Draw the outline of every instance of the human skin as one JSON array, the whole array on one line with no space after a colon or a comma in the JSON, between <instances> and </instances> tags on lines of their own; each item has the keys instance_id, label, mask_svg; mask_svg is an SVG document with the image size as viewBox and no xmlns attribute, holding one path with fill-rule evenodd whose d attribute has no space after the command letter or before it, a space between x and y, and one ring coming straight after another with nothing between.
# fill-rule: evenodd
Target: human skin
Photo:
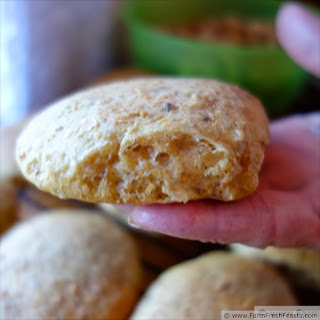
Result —
<instances>
[{"instance_id":1,"label":"human skin","mask_svg":"<svg viewBox=\"0 0 320 320\"><path fill-rule=\"evenodd\" d=\"M320 19L315 16L296 3L288 2L282 6L278 13L276 21L276 29L278 40L281 45L293 60L307 71L315 76L320 77Z\"/></svg>"},{"instance_id":2,"label":"human skin","mask_svg":"<svg viewBox=\"0 0 320 320\"><path fill-rule=\"evenodd\" d=\"M306 247L320 250L320 112L307 115L296 115L275 121L270 124L270 144L266 150L265 157L259 177L259 186L255 193L245 199L227 203L211 200L195 201L184 204L150 205L124 208L130 213L129 220L130 224L142 229L150 230L177 237L208 242L216 242L226 244L236 242L262 248L271 245L282 247ZM320 77L320 20L297 4L289 2L283 5L277 14L276 27L279 42L295 62L299 64L313 75Z\"/></svg>"}]
</instances>

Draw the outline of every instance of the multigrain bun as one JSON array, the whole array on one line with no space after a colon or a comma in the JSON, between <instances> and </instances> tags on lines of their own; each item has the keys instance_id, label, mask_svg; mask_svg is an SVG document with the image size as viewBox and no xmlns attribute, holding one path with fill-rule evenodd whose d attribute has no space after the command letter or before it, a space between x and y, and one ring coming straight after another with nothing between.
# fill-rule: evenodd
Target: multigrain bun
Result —
<instances>
[{"instance_id":1,"label":"multigrain bun","mask_svg":"<svg viewBox=\"0 0 320 320\"><path fill-rule=\"evenodd\" d=\"M320 252L314 250L299 248L279 248L270 246L265 249L258 249L239 244L230 245L234 252L244 256L265 261L275 266L284 268L288 277L296 286L315 289L320 291Z\"/></svg>"},{"instance_id":2,"label":"multigrain bun","mask_svg":"<svg viewBox=\"0 0 320 320\"><path fill-rule=\"evenodd\" d=\"M212 198L226 201L239 199L252 193L258 187L258 173L264 157L264 149L268 141L268 121L263 108L259 101L248 93L234 86L212 80L167 78L144 78L117 82L76 93L54 104L33 120L20 137L17 148L17 158L24 175L41 189L65 198L73 198L90 202L137 204L181 202L204 198Z\"/></svg>"},{"instance_id":3,"label":"multigrain bun","mask_svg":"<svg viewBox=\"0 0 320 320\"><path fill-rule=\"evenodd\" d=\"M136 249L130 237L123 231L102 216L92 212L78 211L57 211L36 217L18 225L4 236L0 244L1 263L0 314L0 319L93 319L97 320L114 319L125 319L131 311L136 301L138 295L140 271Z\"/></svg>"},{"instance_id":4,"label":"multigrain bun","mask_svg":"<svg viewBox=\"0 0 320 320\"><path fill-rule=\"evenodd\" d=\"M243 258L227 253L209 253L190 261L179 264L165 271L151 286L137 306L131 318L139 320L176 319L192 320L197 319L220 319L222 310L253 310L255 306L275 306L296 305L296 301L285 281L275 270L261 262Z\"/></svg>"}]
</instances>

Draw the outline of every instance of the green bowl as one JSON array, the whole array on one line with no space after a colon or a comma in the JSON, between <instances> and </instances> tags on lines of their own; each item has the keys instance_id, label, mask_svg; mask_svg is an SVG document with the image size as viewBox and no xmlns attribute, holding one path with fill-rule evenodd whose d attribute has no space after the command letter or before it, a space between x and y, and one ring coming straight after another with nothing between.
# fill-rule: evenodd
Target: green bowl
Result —
<instances>
[{"instance_id":1,"label":"green bowl","mask_svg":"<svg viewBox=\"0 0 320 320\"><path fill-rule=\"evenodd\" d=\"M195 40L187 39L164 33L156 29L158 25L180 24L203 18L230 16L246 19L274 20L280 5L279 1L265 0L167 0L132 0L127 2L124 8L124 18L128 28L132 57L134 65L157 73L170 75L200 77L219 79L231 83L236 84L250 91L262 100L270 117L276 117L287 112L293 100L297 97L307 78L307 73L294 63L279 46L268 47L260 46L244 46L228 44L216 44Z\"/></svg>"}]
</instances>

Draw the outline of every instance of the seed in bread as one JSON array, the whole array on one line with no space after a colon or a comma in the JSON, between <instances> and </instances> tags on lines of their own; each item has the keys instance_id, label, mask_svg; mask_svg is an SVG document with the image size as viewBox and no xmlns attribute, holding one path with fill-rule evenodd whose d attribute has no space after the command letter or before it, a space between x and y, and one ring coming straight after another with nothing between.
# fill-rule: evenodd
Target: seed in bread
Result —
<instances>
[{"instance_id":1,"label":"seed in bread","mask_svg":"<svg viewBox=\"0 0 320 320\"><path fill-rule=\"evenodd\" d=\"M107 220L104 216L90 211L60 210L37 216L23 223L17 225L4 235L0 243L0 276L1 280L0 295L0 319L80 319L124 319L129 316L139 294L140 278L140 268L137 252L132 239L121 229Z\"/></svg>"},{"instance_id":2,"label":"seed in bread","mask_svg":"<svg viewBox=\"0 0 320 320\"><path fill-rule=\"evenodd\" d=\"M125 204L140 204L178 202L207 198L229 201L242 198L254 192L258 185L258 174L263 160L265 147L268 142L268 121L262 105L255 97L235 86L213 80L172 78L142 78L133 80L116 82L77 93L58 101L33 120L19 138L17 148L17 159L24 175L41 189L63 198L73 198L85 201Z\"/></svg>"}]
</instances>

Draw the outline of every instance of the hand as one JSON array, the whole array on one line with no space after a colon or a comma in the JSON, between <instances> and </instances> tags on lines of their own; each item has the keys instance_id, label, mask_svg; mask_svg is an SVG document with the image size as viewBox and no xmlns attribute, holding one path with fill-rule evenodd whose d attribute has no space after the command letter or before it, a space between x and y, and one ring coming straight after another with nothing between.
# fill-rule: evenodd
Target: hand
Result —
<instances>
[{"instance_id":1,"label":"hand","mask_svg":"<svg viewBox=\"0 0 320 320\"><path fill-rule=\"evenodd\" d=\"M283 247L307 247L320 249L320 112L306 116L297 116L273 122L270 128L271 139L261 171L259 187L254 194L240 201L225 203L209 200L192 202L185 204L154 205L134 207L129 219L130 223L140 228L159 232L173 236L204 241L219 242L224 244L237 242L257 247L272 245ZM289 3L283 5L277 16L276 26L279 42L292 58L296 62L315 76L320 76L320 20L297 4Z\"/></svg>"},{"instance_id":2,"label":"hand","mask_svg":"<svg viewBox=\"0 0 320 320\"><path fill-rule=\"evenodd\" d=\"M273 122L270 128L270 144L266 151L265 160L261 170L259 187L255 193L244 199L233 202L223 202L207 200L190 202L186 204L151 205L134 207L129 220L131 224L140 228L178 237L203 241L219 242L224 244L236 242L258 247L273 245L283 247L310 247L320 249L320 112L306 116L296 116Z\"/></svg>"}]
</instances>

